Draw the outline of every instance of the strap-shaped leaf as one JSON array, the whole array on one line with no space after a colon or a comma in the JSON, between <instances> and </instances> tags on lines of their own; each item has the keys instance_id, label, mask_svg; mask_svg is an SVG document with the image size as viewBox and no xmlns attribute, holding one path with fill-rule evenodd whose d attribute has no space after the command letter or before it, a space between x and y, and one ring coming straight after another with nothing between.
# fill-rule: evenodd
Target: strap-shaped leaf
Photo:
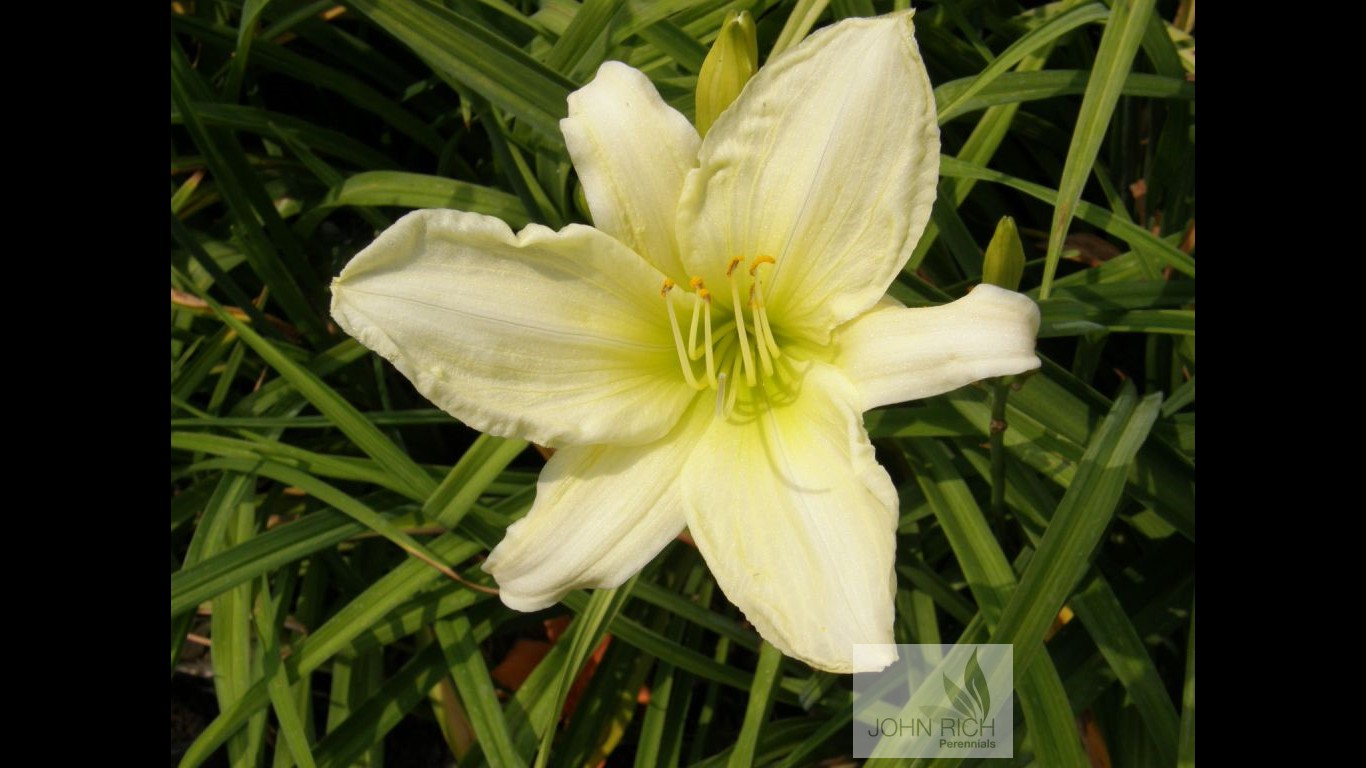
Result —
<instances>
[{"instance_id":1,"label":"strap-shaped leaf","mask_svg":"<svg viewBox=\"0 0 1366 768\"><path fill-rule=\"evenodd\" d=\"M554 145L561 142L558 121L567 114L567 98L575 83L536 60L498 34L427 0L394 3L377 0L348 0L348 4L408 47L436 70L469 88L526 123Z\"/></svg>"}]
</instances>

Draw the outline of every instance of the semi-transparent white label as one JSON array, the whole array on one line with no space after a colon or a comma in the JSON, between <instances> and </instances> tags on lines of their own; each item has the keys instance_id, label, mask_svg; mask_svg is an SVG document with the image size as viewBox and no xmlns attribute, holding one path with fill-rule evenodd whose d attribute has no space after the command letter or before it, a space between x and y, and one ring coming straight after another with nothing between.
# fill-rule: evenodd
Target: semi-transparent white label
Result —
<instances>
[{"instance_id":1,"label":"semi-transparent white label","mask_svg":"<svg viewBox=\"0 0 1366 768\"><path fill-rule=\"evenodd\" d=\"M981 757L994 758L1013 757L1013 654L1011 645L991 644L921 645L854 645L855 668L874 668L894 655L897 660L881 671L854 674L852 755L857 758L884 757Z\"/></svg>"}]
</instances>

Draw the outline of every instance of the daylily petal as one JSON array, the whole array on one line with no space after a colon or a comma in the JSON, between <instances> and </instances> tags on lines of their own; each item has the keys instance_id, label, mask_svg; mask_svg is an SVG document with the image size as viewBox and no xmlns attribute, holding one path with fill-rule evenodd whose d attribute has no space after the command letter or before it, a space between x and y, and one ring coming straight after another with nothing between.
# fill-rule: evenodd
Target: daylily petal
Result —
<instances>
[{"instance_id":1,"label":"daylily petal","mask_svg":"<svg viewBox=\"0 0 1366 768\"><path fill-rule=\"evenodd\" d=\"M560 122L571 159L582 183L595 226L636 250L658 269L681 283L688 278L679 261L675 230L676 210L685 175L695 166L700 139L690 121L663 101L651 81L642 72L614 60L603 64L592 82L568 96L569 117Z\"/></svg>"},{"instance_id":2,"label":"daylily petal","mask_svg":"<svg viewBox=\"0 0 1366 768\"><path fill-rule=\"evenodd\" d=\"M667 438L648 445L629 447L601 446L561 448L553 455L539 478L535 503L527 515L509 527L505 537L482 565L498 581L502 602L518 611L540 610L557 602L566 592L581 587L617 587L651 560L685 527L678 476L681 463L710 420L710 412L700 398L691 417L686 417Z\"/></svg>"},{"instance_id":3,"label":"daylily petal","mask_svg":"<svg viewBox=\"0 0 1366 768\"><path fill-rule=\"evenodd\" d=\"M676 353L659 289L663 276L621 243L589 227L572 225L558 232L532 224L516 235L498 218L448 210L423 210L406 215L351 261L333 284L332 315L344 330L393 363L432 402L474 428L497 435L519 437L546 445L607 443L638 444L658 439L671 428L695 394L680 378Z\"/></svg>"},{"instance_id":4,"label":"daylily petal","mask_svg":"<svg viewBox=\"0 0 1366 768\"><path fill-rule=\"evenodd\" d=\"M882 304L839 329L837 343L840 350L836 362L859 390L864 411L881 405L937 395L987 377L1022 373L1041 366L1034 349L1040 318L1038 306L1026 296L988 284L980 284L966 296L946 305L924 308L906 308Z\"/></svg>"},{"instance_id":5,"label":"daylily petal","mask_svg":"<svg viewBox=\"0 0 1366 768\"><path fill-rule=\"evenodd\" d=\"M898 504L894 486L875 458L858 410L856 390L838 371L823 363L811 363L793 397L753 388L754 401L738 403L733 418L715 420L683 471L684 504L691 533L722 589L765 639L787 654L823 670L853 672L852 647L854 643L892 643L895 532Z\"/></svg>"},{"instance_id":6,"label":"daylily petal","mask_svg":"<svg viewBox=\"0 0 1366 768\"><path fill-rule=\"evenodd\" d=\"M933 94L915 41L909 12L872 19L847 20L815 33L798 47L764 65L702 141L699 167L688 175L679 209L679 239L687 268L717 287L730 257L775 257L766 290L769 310L779 333L798 334L823 344L833 328L873 306L908 259L930 216L938 173L939 139Z\"/></svg>"}]
</instances>

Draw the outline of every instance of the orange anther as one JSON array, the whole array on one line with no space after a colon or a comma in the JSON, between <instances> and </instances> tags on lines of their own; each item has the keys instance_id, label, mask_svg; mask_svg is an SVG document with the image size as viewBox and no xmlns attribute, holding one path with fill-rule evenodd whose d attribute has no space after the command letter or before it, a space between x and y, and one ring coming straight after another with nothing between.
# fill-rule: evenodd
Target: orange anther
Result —
<instances>
[{"instance_id":1,"label":"orange anther","mask_svg":"<svg viewBox=\"0 0 1366 768\"><path fill-rule=\"evenodd\" d=\"M772 256L764 255L760 255L755 258L751 264L748 271L751 276L754 276L759 266L763 264L776 264L776 260Z\"/></svg>"}]
</instances>

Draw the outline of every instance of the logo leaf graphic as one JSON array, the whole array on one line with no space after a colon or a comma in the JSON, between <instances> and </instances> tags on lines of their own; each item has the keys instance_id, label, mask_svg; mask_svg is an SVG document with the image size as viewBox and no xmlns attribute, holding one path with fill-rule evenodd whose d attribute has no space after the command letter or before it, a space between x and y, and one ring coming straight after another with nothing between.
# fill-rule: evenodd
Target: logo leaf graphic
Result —
<instances>
[{"instance_id":1,"label":"logo leaf graphic","mask_svg":"<svg viewBox=\"0 0 1366 768\"><path fill-rule=\"evenodd\" d=\"M954 709L965 718L971 718L973 717L971 700L966 692L958 686L945 674L942 675L945 692L949 699Z\"/></svg>"},{"instance_id":2,"label":"logo leaf graphic","mask_svg":"<svg viewBox=\"0 0 1366 768\"><path fill-rule=\"evenodd\" d=\"M977 657L977 652L975 649L964 668L964 685L980 709L980 719L985 719L990 713L991 698L986 678Z\"/></svg>"}]
</instances>

